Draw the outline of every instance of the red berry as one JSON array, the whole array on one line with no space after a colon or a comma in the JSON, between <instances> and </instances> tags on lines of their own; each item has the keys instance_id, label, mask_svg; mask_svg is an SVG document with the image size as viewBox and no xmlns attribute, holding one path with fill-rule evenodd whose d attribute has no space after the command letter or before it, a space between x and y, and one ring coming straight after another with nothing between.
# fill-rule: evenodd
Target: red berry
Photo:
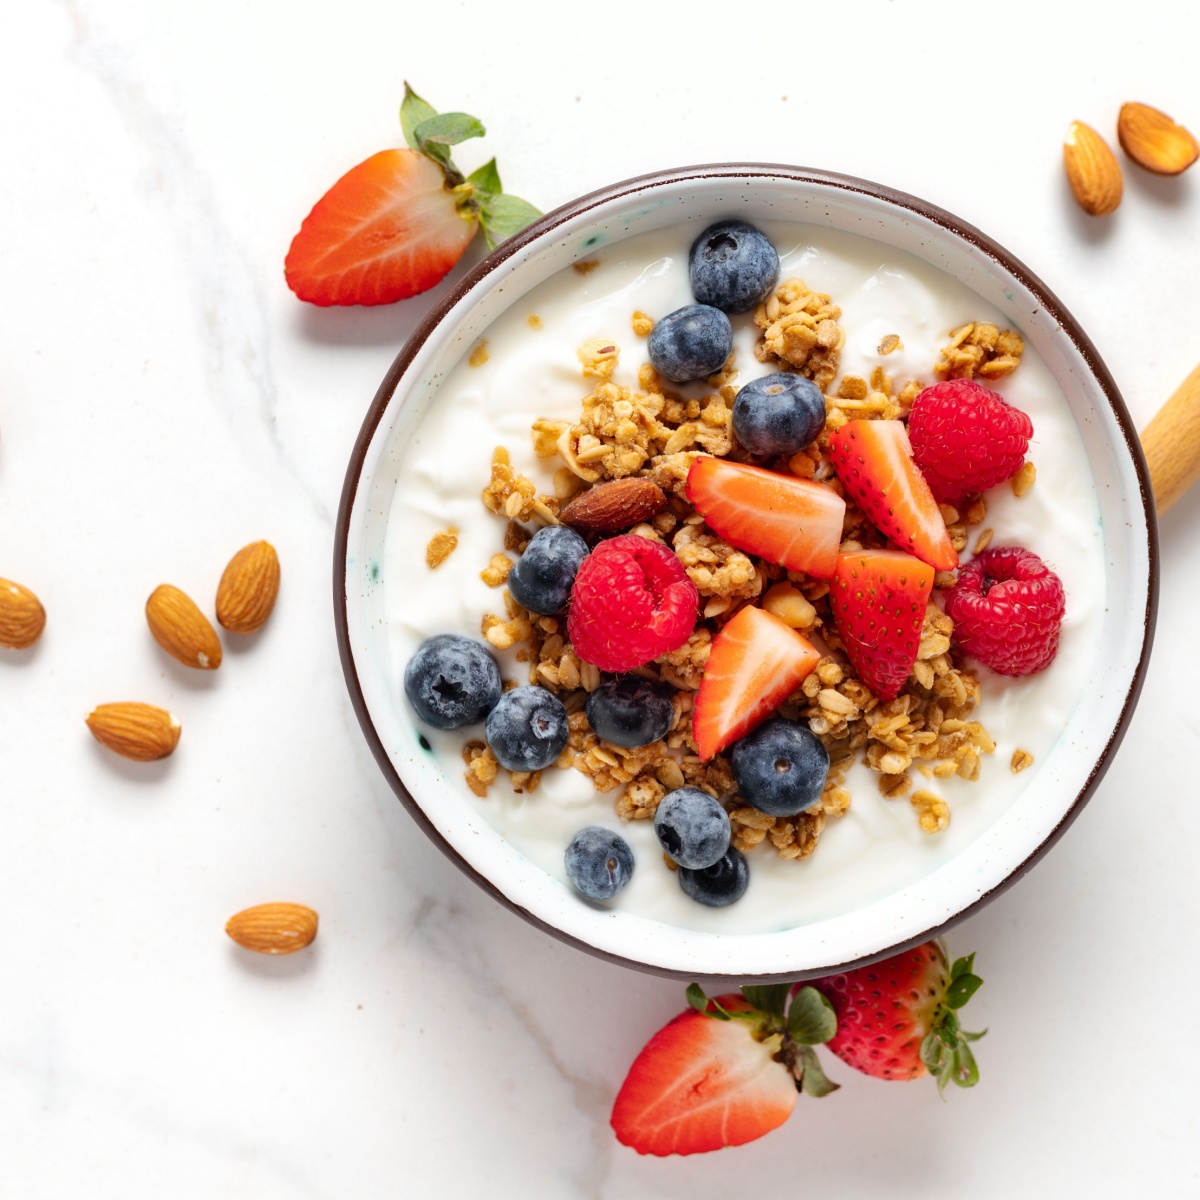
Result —
<instances>
[{"instance_id":1,"label":"red berry","mask_svg":"<svg viewBox=\"0 0 1200 1200\"><path fill-rule=\"evenodd\" d=\"M959 563L937 503L915 462L904 425L902 421L860 420L849 421L829 437L829 455L843 487L874 526L900 548L939 570L953 570Z\"/></svg>"},{"instance_id":2,"label":"red berry","mask_svg":"<svg viewBox=\"0 0 1200 1200\"><path fill-rule=\"evenodd\" d=\"M836 1035L826 1043L828 1049L853 1068L878 1079L908 1081L933 1072L941 1089L950 1081L962 1087L974 1086L979 1074L968 1044L982 1036L961 1030L956 1015L983 982L973 972L974 955L949 963L940 943L931 941L875 964L846 971L812 982L833 1006L838 1022Z\"/></svg>"},{"instance_id":3,"label":"red berry","mask_svg":"<svg viewBox=\"0 0 1200 1200\"><path fill-rule=\"evenodd\" d=\"M948 380L924 389L912 404L908 428L913 455L938 502L955 503L993 487L1013 476L1021 468L1033 430L1030 418L994 392L970 380Z\"/></svg>"},{"instance_id":4,"label":"red berry","mask_svg":"<svg viewBox=\"0 0 1200 1200\"><path fill-rule=\"evenodd\" d=\"M934 581L934 569L913 556L896 551L864 550L840 554L829 596L834 622L847 654L860 677L883 702L897 697L916 662L924 617Z\"/></svg>"},{"instance_id":5,"label":"red berry","mask_svg":"<svg viewBox=\"0 0 1200 1200\"><path fill-rule=\"evenodd\" d=\"M582 563L576 576L568 614L568 636L579 659L610 672L627 672L683 645L691 635L698 617L699 595L674 553L665 545L634 533L601 542Z\"/></svg>"},{"instance_id":6,"label":"red berry","mask_svg":"<svg viewBox=\"0 0 1200 1200\"><path fill-rule=\"evenodd\" d=\"M322 306L390 303L426 291L440 281L459 260L476 232L478 222L472 214L461 215L441 169L428 158L411 150L395 149L380 152L351 169L318 201L293 240L285 261L285 280L299 298Z\"/></svg>"},{"instance_id":7,"label":"red berry","mask_svg":"<svg viewBox=\"0 0 1200 1200\"><path fill-rule=\"evenodd\" d=\"M740 1020L721 1021L692 1009L682 1013L652 1037L635 1060L616 1098L610 1122L619 1141L641 1153L659 1156L705 1152L757 1139L783 1123L796 1105L797 1091L792 1074L774 1057L782 1041L778 1033L758 1041L747 1022ZM737 993L716 998L727 1012L749 1012L751 1006Z\"/></svg>"},{"instance_id":8,"label":"red berry","mask_svg":"<svg viewBox=\"0 0 1200 1200\"><path fill-rule=\"evenodd\" d=\"M955 623L953 639L962 649L998 673L1013 676L1025 676L1046 668L1055 657L1066 600L1060 578L1035 554L1018 546L987 549L960 570L956 586L946 594L945 610Z\"/></svg>"},{"instance_id":9,"label":"red berry","mask_svg":"<svg viewBox=\"0 0 1200 1200\"><path fill-rule=\"evenodd\" d=\"M687 497L713 530L733 546L819 578L828 578L833 574L842 532L845 502L835 491L825 485L749 465L702 455L693 461L686 482Z\"/></svg>"},{"instance_id":10,"label":"red berry","mask_svg":"<svg viewBox=\"0 0 1200 1200\"><path fill-rule=\"evenodd\" d=\"M765 720L793 692L814 669L822 656L806 639L774 615L757 607L745 606L720 630L713 642L693 708L693 735L701 761L705 762Z\"/></svg>"}]
</instances>

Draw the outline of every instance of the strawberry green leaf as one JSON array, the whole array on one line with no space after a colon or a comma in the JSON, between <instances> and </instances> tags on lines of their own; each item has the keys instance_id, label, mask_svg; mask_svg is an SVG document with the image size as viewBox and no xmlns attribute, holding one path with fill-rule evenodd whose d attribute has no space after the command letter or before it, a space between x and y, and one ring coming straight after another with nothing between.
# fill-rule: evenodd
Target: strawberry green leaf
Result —
<instances>
[{"instance_id":1,"label":"strawberry green leaf","mask_svg":"<svg viewBox=\"0 0 1200 1200\"><path fill-rule=\"evenodd\" d=\"M976 1085L979 1080L979 1071L972 1052L966 1042L961 1042L952 1059L952 1068L950 1074L953 1082L960 1087L970 1087Z\"/></svg>"},{"instance_id":2,"label":"strawberry green leaf","mask_svg":"<svg viewBox=\"0 0 1200 1200\"><path fill-rule=\"evenodd\" d=\"M701 1013L706 1013L708 1001L706 995L701 987L694 982L689 984L686 990L686 999L690 1007Z\"/></svg>"},{"instance_id":3,"label":"strawberry green leaf","mask_svg":"<svg viewBox=\"0 0 1200 1200\"><path fill-rule=\"evenodd\" d=\"M427 153L430 145L447 146L455 145L467 140L483 136L485 132L484 125L476 118L464 113L456 113L437 114L423 121L414 128L413 135L417 141L417 149L422 153Z\"/></svg>"},{"instance_id":4,"label":"strawberry green leaf","mask_svg":"<svg viewBox=\"0 0 1200 1200\"><path fill-rule=\"evenodd\" d=\"M796 995L792 1001L787 1018L787 1029L792 1038L803 1045L823 1044L831 1039L837 1032L837 1020L833 1007L823 994L811 987L804 987Z\"/></svg>"},{"instance_id":5,"label":"strawberry green leaf","mask_svg":"<svg viewBox=\"0 0 1200 1200\"><path fill-rule=\"evenodd\" d=\"M496 196L485 206L482 217L487 244L490 249L522 229L542 215L540 211L526 201L514 196L503 194Z\"/></svg>"},{"instance_id":6,"label":"strawberry green leaf","mask_svg":"<svg viewBox=\"0 0 1200 1200\"><path fill-rule=\"evenodd\" d=\"M840 1085L831 1081L825 1074L815 1051L809 1046L803 1046L800 1050L799 1058L803 1066L803 1072L800 1083L803 1093L815 1097L821 1097L839 1089Z\"/></svg>"},{"instance_id":7,"label":"strawberry green leaf","mask_svg":"<svg viewBox=\"0 0 1200 1200\"><path fill-rule=\"evenodd\" d=\"M760 986L746 986L741 989L746 1000L756 1008L779 1017L784 1017L790 985L784 982L783 984Z\"/></svg>"},{"instance_id":8,"label":"strawberry green leaf","mask_svg":"<svg viewBox=\"0 0 1200 1200\"><path fill-rule=\"evenodd\" d=\"M420 147L415 131L418 126L436 116L436 110L413 91L406 80L404 97L400 111L401 127L408 146L418 152Z\"/></svg>"},{"instance_id":9,"label":"strawberry green leaf","mask_svg":"<svg viewBox=\"0 0 1200 1200\"><path fill-rule=\"evenodd\" d=\"M936 1074L941 1064L944 1052L944 1047L939 1035L936 1030L927 1034L921 1044L919 1052L921 1060L932 1073Z\"/></svg>"},{"instance_id":10,"label":"strawberry green leaf","mask_svg":"<svg viewBox=\"0 0 1200 1200\"><path fill-rule=\"evenodd\" d=\"M962 957L955 960L951 968L951 980L956 979L962 975L968 974L973 972L974 952L970 956Z\"/></svg>"},{"instance_id":11,"label":"strawberry green leaf","mask_svg":"<svg viewBox=\"0 0 1200 1200\"><path fill-rule=\"evenodd\" d=\"M949 1008L957 1010L965 1005L984 982L981 978L968 972L959 975L953 979L946 992L945 1003Z\"/></svg>"},{"instance_id":12,"label":"strawberry green leaf","mask_svg":"<svg viewBox=\"0 0 1200 1200\"><path fill-rule=\"evenodd\" d=\"M502 186L495 159L493 158L468 176L467 180L478 192L483 193L481 199L489 200L500 194L502 190Z\"/></svg>"}]
</instances>

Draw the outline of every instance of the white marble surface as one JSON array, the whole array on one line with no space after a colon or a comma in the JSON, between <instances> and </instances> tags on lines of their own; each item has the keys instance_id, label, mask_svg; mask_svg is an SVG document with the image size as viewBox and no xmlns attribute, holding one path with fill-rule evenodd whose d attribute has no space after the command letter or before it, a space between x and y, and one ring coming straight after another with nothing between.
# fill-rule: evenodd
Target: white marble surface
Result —
<instances>
[{"instance_id":1,"label":"white marble surface","mask_svg":"<svg viewBox=\"0 0 1200 1200\"><path fill-rule=\"evenodd\" d=\"M1026 880L952 935L953 948L979 951L982 1087L940 1104L932 1086L883 1085L838 1071L845 1088L822 1104L803 1099L787 1127L751 1147L690 1160L644 1161L613 1142L606 1116L626 1067L647 1036L682 1006L682 986L607 966L551 941L500 908L432 849L376 774L345 696L332 633L331 533L345 462L370 396L427 300L375 311L313 311L285 290L281 260L299 219L339 172L399 138L395 114L405 76L437 105L479 113L491 134L460 154L472 166L495 151L509 187L548 208L596 185L661 166L727 159L796 161L884 180L927 197L986 229L1041 274L1092 333L1140 426L1197 361L1198 178L1162 182L1129 169L1123 209L1103 224L1075 212L1058 171L1059 137L1075 116L1110 130L1122 100L1144 99L1200 127L1200 87L1172 3L1093 4L1087 17L1029 0L978 13L950 3L868 3L753 11L697 4L684 15L622 0L585 15L558 4L433 6L214 1L203 5L33 0L7 8L0 40L0 573L34 587L50 614L44 640L29 654L0 651L0 1192L5 1197L579 1197L890 1196L1195 1194L1200 1043L1187 1027L1199 979L1194 674L1200 640L1192 610L1200 576L1200 494L1165 519L1159 644L1129 737L1095 799L1059 847ZM260 536L279 546L285 583L269 628L203 678L165 658L146 633L141 604L166 579L207 600L231 551ZM123 763L91 742L81 718L97 701L138 697L173 708L185 726L178 754L151 768ZM224 938L225 918L245 905L286 896L319 909L322 929L313 949L281 962L250 957Z\"/></svg>"}]
</instances>

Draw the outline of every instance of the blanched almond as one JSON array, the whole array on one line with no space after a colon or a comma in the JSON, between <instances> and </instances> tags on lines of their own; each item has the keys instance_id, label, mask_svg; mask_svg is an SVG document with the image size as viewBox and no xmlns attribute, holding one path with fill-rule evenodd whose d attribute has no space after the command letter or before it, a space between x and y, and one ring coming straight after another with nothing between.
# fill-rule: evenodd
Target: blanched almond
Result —
<instances>
[{"instance_id":1,"label":"blanched almond","mask_svg":"<svg viewBox=\"0 0 1200 1200\"><path fill-rule=\"evenodd\" d=\"M173 585L165 584L155 589L146 603L146 616L152 634L161 647L183 664L201 670L213 670L219 667L222 660L222 648L215 630L190 597Z\"/></svg>"}]
</instances>

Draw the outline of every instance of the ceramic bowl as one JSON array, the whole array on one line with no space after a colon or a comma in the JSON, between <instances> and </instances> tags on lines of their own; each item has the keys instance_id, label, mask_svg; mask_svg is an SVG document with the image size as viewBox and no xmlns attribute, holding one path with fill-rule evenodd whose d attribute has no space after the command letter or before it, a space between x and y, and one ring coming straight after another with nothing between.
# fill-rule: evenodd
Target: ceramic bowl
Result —
<instances>
[{"instance_id":1,"label":"ceramic bowl","mask_svg":"<svg viewBox=\"0 0 1200 1200\"><path fill-rule=\"evenodd\" d=\"M349 464L337 526L334 586L337 632L349 693L377 764L401 801L436 846L503 904L558 938L607 959L672 977L801 978L881 957L945 930L978 909L1030 869L1078 815L1116 752L1142 683L1152 637L1157 585L1156 531L1146 472L1138 440L1116 386L1085 333L1038 277L983 234L927 202L860 180L787 166L731 164L676 170L634 179L587 195L547 215L491 253L438 305L401 350L371 405ZM865 236L910 254L969 287L1019 329L1047 366L1071 409L1092 469L1102 517L1106 600L1099 654L1068 728L1027 789L984 833L919 881L833 917L769 934L723 934L681 929L635 915L588 905L509 844L447 783L433 757L422 752L388 641L385 591L378 569L405 442L427 405L438 403L439 383L496 318L540 282L605 245L678 222L696 230L731 214L751 221L794 220Z\"/></svg>"}]
</instances>

